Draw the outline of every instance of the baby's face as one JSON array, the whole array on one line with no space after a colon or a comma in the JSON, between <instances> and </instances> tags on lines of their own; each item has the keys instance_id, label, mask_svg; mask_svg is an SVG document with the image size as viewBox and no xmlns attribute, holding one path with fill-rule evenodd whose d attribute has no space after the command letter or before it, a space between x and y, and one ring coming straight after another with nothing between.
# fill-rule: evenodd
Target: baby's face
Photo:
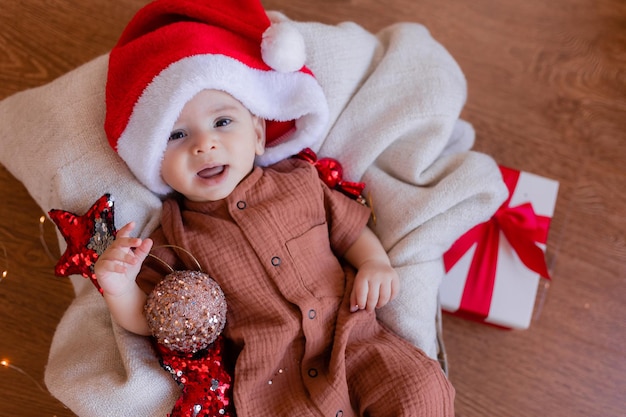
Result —
<instances>
[{"instance_id":1,"label":"baby's face","mask_svg":"<svg viewBox=\"0 0 626 417\"><path fill-rule=\"evenodd\" d=\"M203 90L191 99L184 107L171 133L161 168L161 174L165 182L175 190L193 201L215 201L227 197L233 190L252 170L256 156L263 154L265 142L265 121L253 115L237 100L227 93L216 90Z\"/></svg>"}]
</instances>

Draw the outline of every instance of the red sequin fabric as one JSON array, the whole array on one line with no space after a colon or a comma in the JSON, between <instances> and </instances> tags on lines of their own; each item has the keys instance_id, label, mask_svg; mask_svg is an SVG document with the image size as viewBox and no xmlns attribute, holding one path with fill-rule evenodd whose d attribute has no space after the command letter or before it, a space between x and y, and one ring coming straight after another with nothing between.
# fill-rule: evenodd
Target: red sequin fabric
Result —
<instances>
[{"instance_id":1,"label":"red sequin fabric","mask_svg":"<svg viewBox=\"0 0 626 417\"><path fill-rule=\"evenodd\" d=\"M163 368L169 371L182 388L182 393L168 417L210 417L235 416L232 400L232 378L226 369L223 359L224 349L224 338L220 335L208 348L194 353L182 353L171 350L160 344L156 344Z\"/></svg>"}]
</instances>

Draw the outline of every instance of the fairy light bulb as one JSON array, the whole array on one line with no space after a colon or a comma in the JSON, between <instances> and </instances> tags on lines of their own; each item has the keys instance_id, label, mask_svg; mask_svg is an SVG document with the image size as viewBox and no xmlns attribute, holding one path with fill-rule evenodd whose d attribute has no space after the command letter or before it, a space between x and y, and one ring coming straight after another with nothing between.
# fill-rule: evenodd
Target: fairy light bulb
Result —
<instances>
[{"instance_id":1,"label":"fairy light bulb","mask_svg":"<svg viewBox=\"0 0 626 417\"><path fill-rule=\"evenodd\" d=\"M6 268L8 268L8 256L7 251L5 246L0 242L0 249L1 249L4 256L4 261L2 266ZM8 273L8 270L9 269L4 269L0 277L0 282L1 282L7 277Z\"/></svg>"},{"instance_id":2,"label":"fairy light bulb","mask_svg":"<svg viewBox=\"0 0 626 417\"><path fill-rule=\"evenodd\" d=\"M4 367L8 369L11 369L23 375L29 379L36 385L38 389L44 393L48 393L46 389L32 376L21 368L11 364L8 359L3 359L1 360L0 361L0 366Z\"/></svg>"},{"instance_id":3,"label":"fairy light bulb","mask_svg":"<svg viewBox=\"0 0 626 417\"><path fill-rule=\"evenodd\" d=\"M51 252L46 242L44 232L44 225L46 221L46 217L47 216L43 215L39 218L39 238L42 248L43 246L44 251L48 257L50 259L54 262L56 262L56 258L54 256Z\"/></svg>"}]
</instances>

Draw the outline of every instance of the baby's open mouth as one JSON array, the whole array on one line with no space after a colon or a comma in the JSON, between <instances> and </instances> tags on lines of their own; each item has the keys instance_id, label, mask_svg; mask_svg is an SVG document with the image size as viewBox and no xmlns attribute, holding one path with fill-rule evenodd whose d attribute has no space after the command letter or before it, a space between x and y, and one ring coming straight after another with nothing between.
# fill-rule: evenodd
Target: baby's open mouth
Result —
<instances>
[{"instance_id":1,"label":"baby's open mouth","mask_svg":"<svg viewBox=\"0 0 626 417\"><path fill-rule=\"evenodd\" d=\"M221 165L219 166L208 168L206 168L202 170L197 173L198 176L204 179L207 179L216 176L220 174L225 170L225 165Z\"/></svg>"}]
</instances>

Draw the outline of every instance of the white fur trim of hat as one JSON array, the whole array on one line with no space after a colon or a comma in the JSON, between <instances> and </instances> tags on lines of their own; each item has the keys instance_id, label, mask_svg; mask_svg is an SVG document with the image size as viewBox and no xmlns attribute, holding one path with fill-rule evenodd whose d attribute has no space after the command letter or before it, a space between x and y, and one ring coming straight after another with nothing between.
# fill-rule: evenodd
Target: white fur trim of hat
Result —
<instances>
[{"instance_id":1,"label":"white fur trim of hat","mask_svg":"<svg viewBox=\"0 0 626 417\"><path fill-rule=\"evenodd\" d=\"M140 10L131 21L110 54L106 93L107 110L105 128L109 142L139 180L156 194L165 195L173 190L161 179L160 168L171 130L185 104L203 89L215 89L227 92L238 100L254 114L266 120L266 152L257 159L258 165L268 165L277 162L321 141L328 121L328 105L322 89L312 73L305 65L306 57L304 39L290 22L271 22L258 0L242 0L226 3L213 0L157 0Z\"/></svg>"}]
</instances>

